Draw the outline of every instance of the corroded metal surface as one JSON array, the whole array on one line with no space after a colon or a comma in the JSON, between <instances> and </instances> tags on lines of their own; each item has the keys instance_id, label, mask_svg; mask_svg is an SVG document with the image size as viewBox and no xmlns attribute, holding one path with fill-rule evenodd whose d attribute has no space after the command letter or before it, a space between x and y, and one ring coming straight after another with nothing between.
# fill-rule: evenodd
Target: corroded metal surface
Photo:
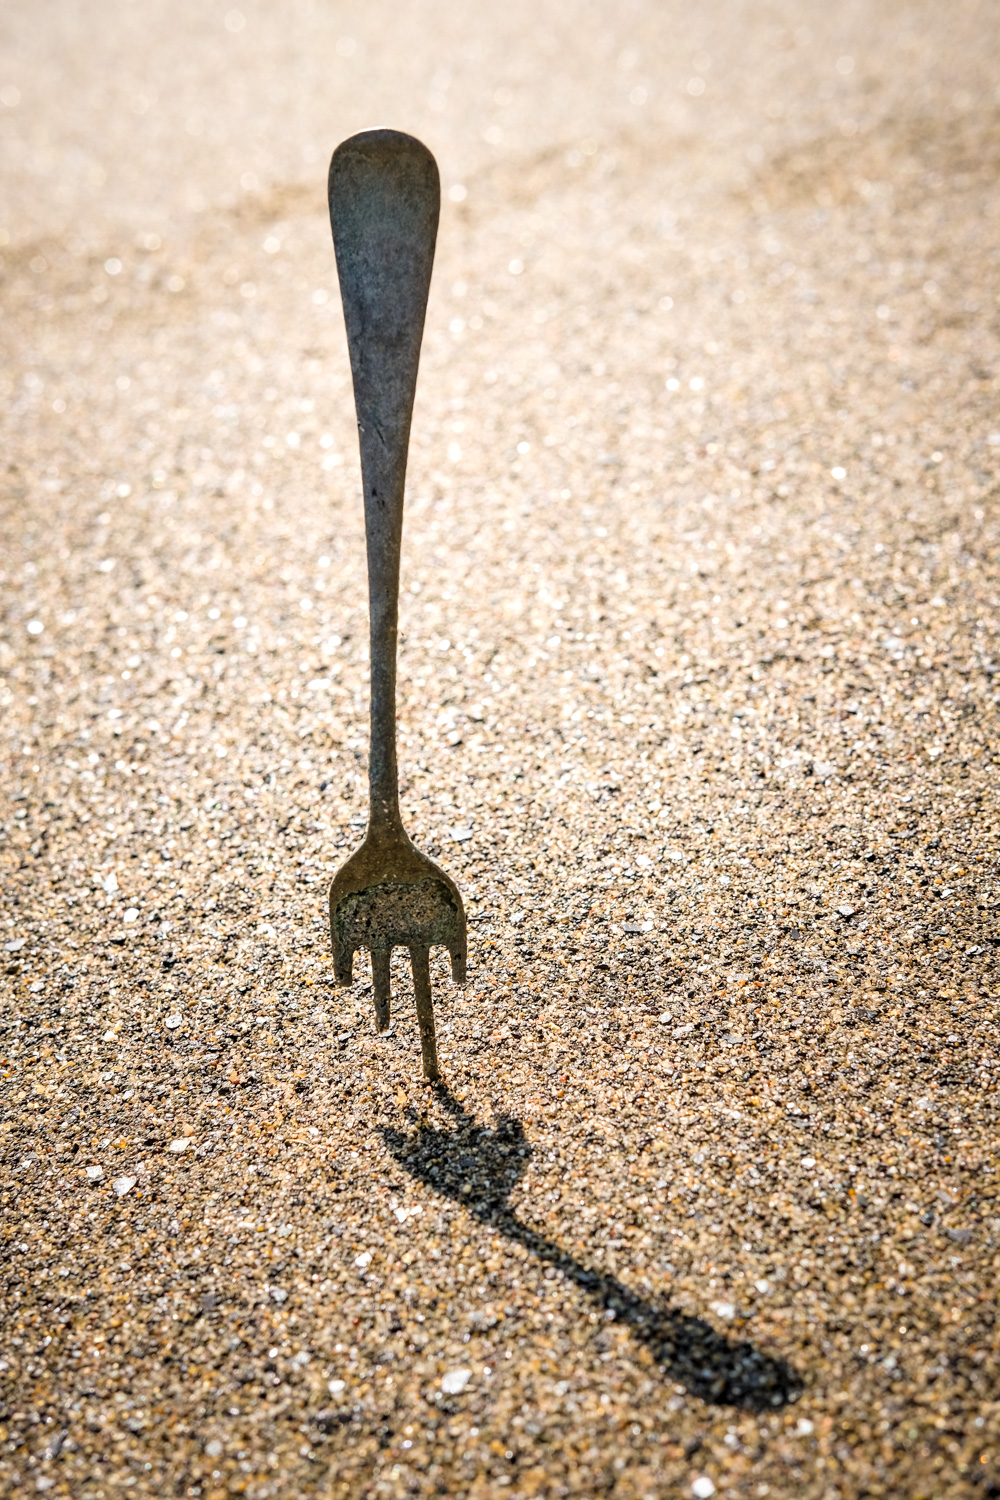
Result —
<instances>
[{"instance_id":1,"label":"corroded metal surface","mask_svg":"<svg viewBox=\"0 0 1000 1500\"><path fill-rule=\"evenodd\" d=\"M354 953L363 945L371 952L377 1029L386 1030L390 1016L390 956L395 945L410 948L426 1077L439 1077L429 976L429 948L437 943L450 949L453 977L461 983L465 978L466 930L463 902L453 881L410 842L399 812L395 709L398 597L405 479L410 426L440 206L439 174L433 156L418 140L392 130L371 130L343 142L332 155L329 179L329 204L353 378L362 467L369 582L371 686L370 805L366 839L339 870L330 889L331 935L338 983L351 984Z\"/></svg>"}]
</instances>

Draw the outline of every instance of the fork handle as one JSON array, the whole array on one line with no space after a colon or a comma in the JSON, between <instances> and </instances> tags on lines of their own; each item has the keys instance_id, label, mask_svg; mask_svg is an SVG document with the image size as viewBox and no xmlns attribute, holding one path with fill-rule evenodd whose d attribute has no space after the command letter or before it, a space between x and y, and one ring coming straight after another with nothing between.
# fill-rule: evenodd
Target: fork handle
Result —
<instances>
[{"instance_id":1,"label":"fork handle","mask_svg":"<svg viewBox=\"0 0 1000 1500\"><path fill-rule=\"evenodd\" d=\"M396 748L396 671L399 579L405 477L411 419L440 208L440 178L432 153L415 138L386 128L362 132L341 143L332 156L329 177L329 206L351 364L358 425L364 498L370 609L371 737L369 761L370 829L404 834L399 811Z\"/></svg>"}]
</instances>

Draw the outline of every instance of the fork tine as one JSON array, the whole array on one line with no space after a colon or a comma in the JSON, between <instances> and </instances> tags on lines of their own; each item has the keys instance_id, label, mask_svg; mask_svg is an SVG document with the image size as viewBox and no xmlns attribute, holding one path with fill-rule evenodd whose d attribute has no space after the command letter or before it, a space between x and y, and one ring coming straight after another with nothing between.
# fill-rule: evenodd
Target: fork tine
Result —
<instances>
[{"instance_id":1,"label":"fork tine","mask_svg":"<svg viewBox=\"0 0 1000 1500\"><path fill-rule=\"evenodd\" d=\"M342 987L349 987L353 982L353 967L354 951L348 944L341 942L338 938L335 927L331 920L331 925L333 932L333 941L335 980L336 984Z\"/></svg>"},{"instance_id":2,"label":"fork tine","mask_svg":"<svg viewBox=\"0 0 1000 1500\"><path fill-rule=\"evenodd\" d=\"M410 950L416 1006L420 1034L424 1072L429 1081L439 1081L440 1075L436 1045L436 1038L429 967L429 950L425 947L411 946Z\"/></svg>"},{"instance_id":3,"label":"fork tine","mask_svg":"<svg viewBox=\"0 0 1000 1500\"><path fill-rule=\"evenodd\" d=\"M390 949L371 949L372 978L377 1030L382 1033L388 1029L390 1022L391 992L390 973Z\"/></svg>"}]
</instances>

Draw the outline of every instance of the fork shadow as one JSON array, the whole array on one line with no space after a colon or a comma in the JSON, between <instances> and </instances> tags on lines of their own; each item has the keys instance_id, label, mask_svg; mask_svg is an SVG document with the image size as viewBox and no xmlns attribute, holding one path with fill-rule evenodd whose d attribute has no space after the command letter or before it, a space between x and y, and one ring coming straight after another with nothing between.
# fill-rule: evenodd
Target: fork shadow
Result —
<instances>
[{"instance_id":1,"label":"fork shadow","mask_svg":"<svg viewBox=\"0 0 1000 1500\"><path fill-rule=\"evenodd\" d=\"M667 1374L705 1402L757 1411L783 1406L801 1394L801 1381L790 1364L757 1350L749 1341L728 1339L703 1320L637 1294L612 1275L588 1268L554 1242L518 1219L508 1204L509 1196L525 1171L533 1151L518 1118L499 1114L493 1127L479 1125L443 1084L435 1087L435 1095L456 1124L452 1129L440 1129L421 1122L411 1134L384 1126L381 1133L392 1155L408 1174L468 1209L474 1218L490 1226L560 1272L614 1318L626 1322Z\"/></svg>"}]
</instances>

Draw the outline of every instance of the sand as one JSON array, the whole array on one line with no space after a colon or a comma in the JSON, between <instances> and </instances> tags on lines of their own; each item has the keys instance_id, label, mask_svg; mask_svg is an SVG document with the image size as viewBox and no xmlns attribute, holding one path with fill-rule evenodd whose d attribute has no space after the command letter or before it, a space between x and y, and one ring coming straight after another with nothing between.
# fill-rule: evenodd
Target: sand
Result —
<instances>
[{"instance_id":1,"label":"sand","mask_svg":"<svg viewBox=\"0 0 1000 1500\"><path fill-rule=\"evenodd\" d=\"M11 1496L520 1496L981 1497L1000 1487L997 1321L997 760L1000 126L991 5L742 3L320 4L68 3L7 5L0 22L0 417L3 445L0 674L3 959L0 1491ZM423 1084L408 964L396 956L394 1029L377 1037L366 962L349 991L334 988L324 892L365 825L367 608L356 432L324 191L336 142L373 122L413 131L438 157L445 194L413 434L404 546L399 708L403 812L412 835L461 885L469 915L470 983L453 987L442 953L432 963L444 1087Z\"/></svg>"}]
</instances>

